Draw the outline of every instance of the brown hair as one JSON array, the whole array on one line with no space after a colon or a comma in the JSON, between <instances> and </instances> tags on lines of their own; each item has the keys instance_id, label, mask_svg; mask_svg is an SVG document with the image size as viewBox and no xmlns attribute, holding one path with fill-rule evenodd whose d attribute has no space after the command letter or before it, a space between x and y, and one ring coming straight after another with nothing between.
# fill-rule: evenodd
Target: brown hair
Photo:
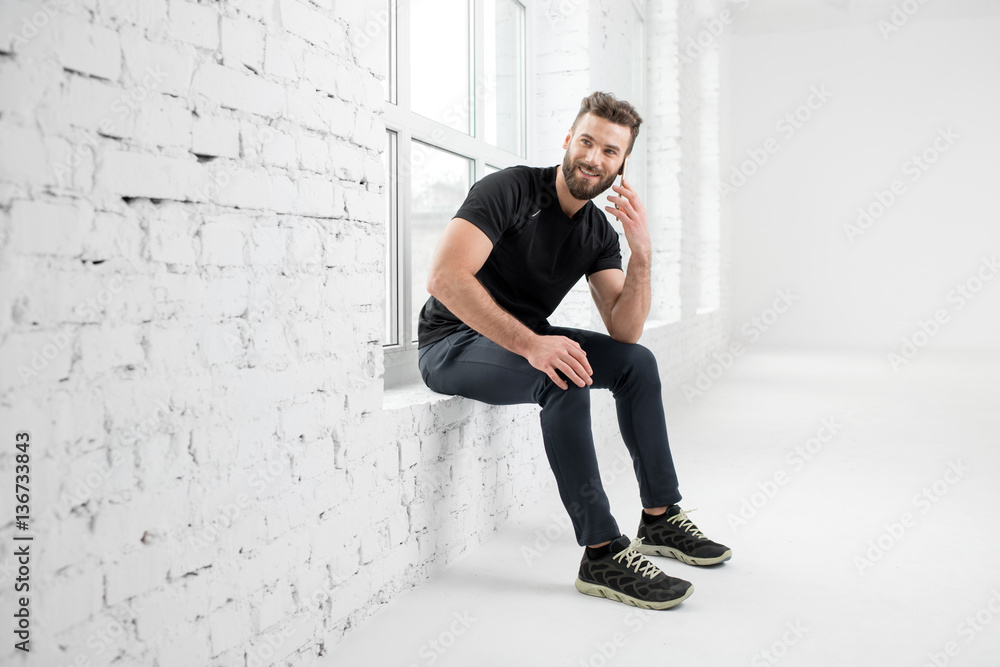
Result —
<instances>
[{"instance_id":1,"label":"brown hair","mask_svg":"<svg viewBox=\"0 0 1000 667\"><path fill-rule=\"evenodd\" d=\"M616 124L628 127L631 132L631 141L625 155L630 154L638 134L642 119L635 108L626 101L617 99L612 93L595 92L583 98L578 114L571 127L571 131L574 131L579 121L585 114L589 113Z\"/></svg>"}]
</instances>

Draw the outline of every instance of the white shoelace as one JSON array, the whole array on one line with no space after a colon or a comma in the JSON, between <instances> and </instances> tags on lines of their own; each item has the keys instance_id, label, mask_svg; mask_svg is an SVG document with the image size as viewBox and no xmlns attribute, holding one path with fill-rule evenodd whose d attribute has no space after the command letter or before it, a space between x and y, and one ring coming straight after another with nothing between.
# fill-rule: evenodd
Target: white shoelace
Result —
<instances>
[{"instance_id":1,"label":"white shoelace","mask_svg":"<svg viewBox=\"0 0 1000 667\"><path fill-rule=\"evenodd\" d=\"M634 569L640 575L651 579L661 572L661 570L637 551L637 547L641 544L643 538L637 538L631 541L629 546L612 557L619 562L625 562L626 567Z\"/></svg>"},{"instance_id":2,"label":"white shoelace","mask_svg":"<svg viewBox=\"0 0 1000 667\"><path fill-rule=\"evenodd\" d=\"M695 537L707 539L705 535L692 523L683 509L681 509L678 514L668 519L668 521L676 524L685 531L693 533ZM696 511L694 508L690 512Z\"/></svg>"}]
</instances>

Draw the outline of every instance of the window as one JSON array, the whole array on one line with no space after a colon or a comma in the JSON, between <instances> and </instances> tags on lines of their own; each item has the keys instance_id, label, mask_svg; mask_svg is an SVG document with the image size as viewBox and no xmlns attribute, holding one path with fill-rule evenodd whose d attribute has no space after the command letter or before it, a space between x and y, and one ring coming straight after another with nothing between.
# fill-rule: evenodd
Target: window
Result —
<instances>
[{"instance_id":1,"label":"window","mask_svg":"<svg viewBox=\"0 0 1000 667\"><path fill-rule=\"evenodd\" d=\"M387 0L390 23L387 57L386 110L384 117L387 130L385 160L387 175L385 365L387 386L417 380L416 345L418 314L428 295L425 289L431 257L442 232L465 198L472 184L487 174L525 161L527 153L526 0Z\"/></svg>"},{"instance_id":2,"label":"window","mask_svg":"<svg viewBox=\"0 0 1000 667\"><path fill-rule=\"evenodd\" d=\"M409 222L411 245L411 275L412 279L410 329L415 339L419 311L429 295L423 288L429 275L431 257L444 227L464 200L473 182L475 169L474 160L436 147L430 144L414 140L411 145L410 209Z\"/></svg>"}]
</instances>

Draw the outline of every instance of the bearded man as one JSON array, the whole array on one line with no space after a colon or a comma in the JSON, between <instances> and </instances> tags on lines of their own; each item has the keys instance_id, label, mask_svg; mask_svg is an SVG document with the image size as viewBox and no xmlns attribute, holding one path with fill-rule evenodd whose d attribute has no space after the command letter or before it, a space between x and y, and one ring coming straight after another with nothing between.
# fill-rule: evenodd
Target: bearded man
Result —
<instances>
[{"instance_id":1,"label":"bearded man","mask_svg":"<svg viewBox=\"0 0 1000 667\"><path fill-rule=\"evenodd\" d=\"M705 537L678 505L681 496L669 446L656 359L639 341L651 304L651 244L643 202L623 177L605 210L621 221L631 253L627 272L623 272L618 234L592 200L613 185L634 145L642 120L632 104L597 91L585 98L564 142L565 156L561 165L542 168L516 166L491 174L476 183L444 232L433 257L427 288L430 296L418 317L419 372L430 389L497 405L538 403L544 447L563 503L571 518L578 544L585 547L576 582L578 591L644 608L665 609L677 605L694 591L691 583L667 575L644 556L669 556L691 565L713 565L730 559L732 550ZM601 482L591 425L590 390L609 389L614 395L621 435L633 461L643 509L636 539L627 538L618 528ZM608 334L551 326L547 319L581 276L585 277Z\"/></svg>"}]
</instances>

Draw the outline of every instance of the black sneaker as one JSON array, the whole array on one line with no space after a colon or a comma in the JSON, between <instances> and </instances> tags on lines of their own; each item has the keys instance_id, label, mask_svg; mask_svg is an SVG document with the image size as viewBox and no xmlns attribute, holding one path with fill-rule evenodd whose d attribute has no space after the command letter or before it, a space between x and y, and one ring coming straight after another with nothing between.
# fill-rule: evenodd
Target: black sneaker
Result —
<instances>
[{"instance_id":1,"label":"black sneaker","mask_svg":"<svg viewBox=\"0 0 1000 667\"><path fill-rule=\"evenodd\" d=\"M690 520L684 510L675 505L668 508L665 514L652 523L647 523L644 517L641 521L638 530L638 539L645 542L636 548L644 555L654 555L675 558L689 565L713 565L729 560L732 556L731 549L708 539Z\"/></svg>"},{"instance_id":2,"label":"black sneaker","mask_svg":"<svg viewBox=\"0 0 1000 667\"><path fill-rule=\"evenodd\" d=\"M610 552L595 559L590 558L585 551L575 585L581 593L610 599L641 608L652 609L665 609L675 606L692 594L694 588L689 582L666 575L636 549L640 539L631 541L624 535L611 542Z\"/></svg>"}]
</instances>

